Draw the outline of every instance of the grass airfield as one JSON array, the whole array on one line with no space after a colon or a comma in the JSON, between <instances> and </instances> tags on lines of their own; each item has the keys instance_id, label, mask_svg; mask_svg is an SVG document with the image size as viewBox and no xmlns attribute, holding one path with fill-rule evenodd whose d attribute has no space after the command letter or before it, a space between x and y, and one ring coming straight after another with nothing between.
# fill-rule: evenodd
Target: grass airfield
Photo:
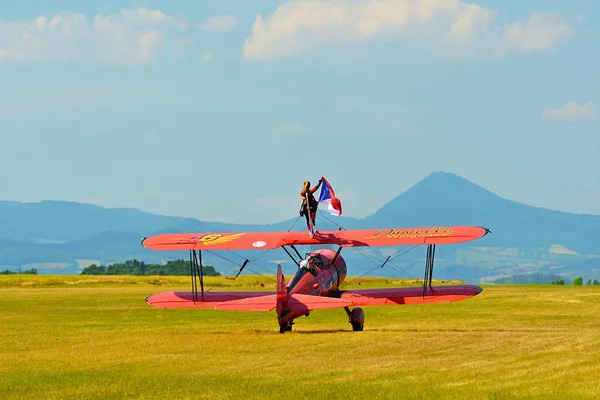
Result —
<instances>
[{"instance_id":1,"label":"grass airfield","mask_svg":"<svg viewBox=\"0 0 600 400\"><path fill-rule=\"evenodd\" d=\"M279 334L275 313L248 313L210 310L160 310L144 304L146 295L171 290L189 290L189 277L85 277L0 275L0 399L136 398L141 399L243 398L248 399L276 398L527 399L600 399L600 286L486 286L480 295L460 303L411 306L365 307L365 331L353 332L343 309L317 311L297 320L292 332ZM274 282L260 277L241 277L234 281L209 276L205 286L220 290L274 290ZM361 285L348 285L343 288L388 287L415 284L392 279L361 279Z\"/></svg>"}]
</instances>

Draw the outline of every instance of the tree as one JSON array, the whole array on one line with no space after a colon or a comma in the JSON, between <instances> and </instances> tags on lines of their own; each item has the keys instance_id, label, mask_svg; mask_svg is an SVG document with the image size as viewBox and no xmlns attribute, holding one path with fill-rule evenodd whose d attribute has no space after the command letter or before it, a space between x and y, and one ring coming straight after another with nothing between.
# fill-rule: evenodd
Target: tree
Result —
<instances>
[{"instance_id":1,"label":"tree","mask_svg":"<svg viewBox=\"0 0 600 400\"><path fill-rule=\"evenodd\" d=\"M37 275L37 270L36 268L32 268L28 270L26 270L22 273L24 274L30 274Z\"/></svg>"},{"instance_id":2,"label":"tree","mask_svg":"<svg viewBox=\"0 0 600 400\"><path fill-rule=\"evenodd\" d=\"M594 285L600 285L600 282L598 280L594 279L593 284Z\"/></svg>"},{"instance_id":3,"label":"tree","mask_svg":"<svg viewBox=\"0 0 600 400\"><path fill-rule=\"evenodd\" d=\"M134 260L128 260L123 263L114 263L107 266L93 264L81 270L80 275L129 275L144 276L159 275L184 276L190 274L190 262L179 258L178 260L169 260L165 265L155 264L147 264L142 261ZM221 274L216 270L214 266L208 265L203 265L203 272L205 276L220 276Z\"/></svg>"},{"instance_id":4,"label":"tree","mask_svg":"<svg viewBox=\"0 0 600 400\"><path fill-rule=\"evenodd\" d=\"M32 268L28 270L22 271L21 271L19 266L19 270L15 272L16 271L11 271L7 269L3 271L0 272L0 274L4 275L15 274L30 274L37 275L38 273L36 268Z\"/></svg>"},{"instance_id":5,"label":"tree","mask_svg":"<svg viewBox=\"0 0 600 400\"><path fill-rule=\"evenodd\" d=\"M587 285L591 285L592 284L592 280L590 279L589 278L586 284Z\"/></svg>"},{"instance_id":6,"label":"tree","mask_svg":"<svg viewBox=\"0 0 600 400\"><path fill-rule=\"evenodd\" d=\"M95 264L93 264L83 269L80 273L80 275L104 275L106 271L106 267L104 266L99 266Z\"/></svg>"},{"instance_id":7,"label":"tree","mask_svg":"<svg viewBox=\"0 0 600 400\"><path fill-rule=\"evenodd\" d=\"M577 286L581 286L583 283L583 278L580 276L578 276L578 277L574 279L573 284L573 285Z\"/></svg>"}]
</instances>

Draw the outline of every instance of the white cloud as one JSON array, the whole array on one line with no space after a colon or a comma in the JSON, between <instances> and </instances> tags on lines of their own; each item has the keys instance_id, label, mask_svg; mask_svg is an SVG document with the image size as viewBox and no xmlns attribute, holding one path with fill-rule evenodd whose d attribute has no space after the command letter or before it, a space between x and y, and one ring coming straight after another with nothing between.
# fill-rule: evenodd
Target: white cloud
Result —
<instances>
[{"instance_id":1,"label":"white cloud","mask_svg":"<svg viewBox=\"0 0 600 400\"><path fill-rule=\"evenodd\" d=\"M212 17L197 25L197 28L204 31L216 33L227 32L234 28L237 23L236 18L230 15L225 15L221 16L216 16Z\"/></svg>"},{"instance_id":2,"label":"white cloud","mask_svg":"<svg viewBox=\"0 0 600 400\"><path fill-rule=\"evenodd\" d=\"M251 36L245 40L244 55L247 59L270 59L289 56L308 51L321 46L344 43L359 43L382 37L392 37L426 44L454 56L467 56L487 52L498 55L513 50L521 52L550 51L560 42L569 39L574 31L553 14L535 14L527 21L518 21L504 26L496 22L498 12L494 10L456 0L434 0L422 1L400 0L317 0L313 1L292 1L281 5L266 19L259 14L254 23Z\"/></svg>"},{"instance_id":3,"label":"white cloud","mask_svg":"<svg viewBox=\"0 0 600 400\"><path fill-rule=\"evenodd\" d=\"M543 111L542 115L544 119L558 121L593 119L600 117L598 105L588 100L588 102L584 104L578 104L574 102L568 102L562 105L561 107L553 109L547 109Z\"/></svg>"},{"instance_id":4,"label":"white cloud","mask_svg":"<svg viewBox=\"0 0 600 400\"><path fill-rule=\"evenodd\" d=\"M553 14L535 14L527 22L516 22L510 25L506 31L507 42L522 52L526 52L541 51L545 52L553 50L557 44L572 37L574 33L573 29L562 22L558 16Z\"/></svg>"},{"instance_id":5,"label":"white cloud","mask_svg":"<svg viewBox=\"0 0 600 400\"><path fill-rule=\"evenodd\" d=\"M301 126L297 124L284 124L286 125L282 125L277 128L277 131L282 132L302 132L303 130Z\"/></svg>"},{"instance_id":6,"label":"white cloud","mask_svg":"<svg viewBox=\"0 0 600 400\"><path fill-rule=\"evenodd\" d=\"M202 61L207 62L211 61L213 57L212 52L210 51L204 51L200 56Z\"/></svg>"},{"instance_id":7,"label":"white cloud","mask_svg":"<svg viewBox=\"0 0 600 400\"><path fill-rule=\"evenodd\" d=\"M186 24L158 10L150 10L145 7L106 15L97 15L89 20L84 14L67 11L59 13L52 17L41 16L33 20L19 21L0 21L0 61L65 60L90 61L124 64L136 64L150 62L164 46L176 40L176 35L187 28Z\"/></svg>"}]
</instances>

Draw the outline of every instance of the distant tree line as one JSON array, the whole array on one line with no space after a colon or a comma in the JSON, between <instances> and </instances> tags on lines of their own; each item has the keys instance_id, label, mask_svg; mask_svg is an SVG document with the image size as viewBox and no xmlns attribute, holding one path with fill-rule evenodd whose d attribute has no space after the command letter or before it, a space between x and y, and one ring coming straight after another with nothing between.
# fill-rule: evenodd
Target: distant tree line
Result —
<instances>
[{"instance_id":1,"label":"distant tree line","mask_svg":"<svg viewBox=\"0 0 600 400\"><path fill-rule=\"evenodd\" d=\"M583 277L579 276L573 280L572 284L575 286L582 286L584 281ZM592 279L588 279L586 283L586 285L596 285L596 286L600 285L599 281L595 279L592 282ZM565 281L562 279L558 279L554 281L553 280L552 284L561 285L565 285Z\"/></svg>"},{"instance_id":2,"label":"distant tree line","mask_svg":"<svg viewBox=\"0 0 600 400\"><path fill-rule=\"evenodd\" d=\"M190 262L187 260L179 259L168 261L165 265L157 264L147 264L142 261L134 260L129 260L122 263L114 263L107 266L93 264L83 269L79 275L127 275L148 276L159 275L184 276L190 274ZM208 265L203 265L203 272L205 276L220 276L221 274L215 270L214 266Z\"/></svg>"},{"instance_id":3,"label":"distant tree line","mask_svg":"<svg viewBox=\"0 0 600 400\"><path fill-rule=\"evenodd\" d=\"M554 283L561 280L563 285L565 280L562 280L560 276L556 275L548 275L538 272L534 272L536 273L514 275L497 279L495 281L496 284L541 284Z\"/></svg>"},{"instance_id":4,"label":"distant tree line","mask_svg":"<svg viewBox=\"0 0 600 400\"><path fill-rule=\"evenodd\" d=\"M495 280L494 283L499 284L545 284L549 283L555 285L560 285L571 284L576 286L580 286L584 285L584 281L583 277L579 276L572 281L565 279L557 275L546 275L538 272L534 273L504 277ZM600 285L597 279L588 279L586 285Z\"/></svg>"},{"instance_id":5,"label":"distant tree line","mask_svg":"<svg viewBox=\"0 0 600 400\"><path fill-rule=\"evenodd\" d=\"M573 285L578 286L582 286L584 281L583 277L579 276L573 280ZM600 283L598 280L594 279L593 281L590 279L589 278L586 284L587 285L600 285Z\"/></svg>"},{"instance_id":6,"label":"distant tree line","mask_svg":"<svg viewBox=\"0 0 600 400\"><path fill-rule=\"evenodd\" d=\"M20 274L30 274L37 275L38 273L36 268L31 268L31 269L23 271L22 273L19 269L19 271L11 271L7 269L3 271L0 271L0 275Z\"/></svg>"}]
</instances>

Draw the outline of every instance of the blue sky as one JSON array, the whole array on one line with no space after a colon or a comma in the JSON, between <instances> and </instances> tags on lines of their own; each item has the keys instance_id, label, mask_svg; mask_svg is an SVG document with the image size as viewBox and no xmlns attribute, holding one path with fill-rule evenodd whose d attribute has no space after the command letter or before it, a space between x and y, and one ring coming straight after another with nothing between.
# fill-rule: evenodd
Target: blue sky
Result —
<instances>
[{"instance_id":1,"label":"blue sky","mask_svg":"<svg viewBox=\"0 0 600 400\"><path fill-rule=\"evenodd\" d=\"M504 197L530 204L571 212L600 214L600 3L593 1L428 1L238 1L118 2L44 1L0 2L0 199L34 201L46 199L88 202L109 207L133 207L157 213L223 221L267 223L296 216L302 182L326 176L343 202L346 216L364 217L432 172L442 170L458 174Z\"/></svg>"}]
</instances>

